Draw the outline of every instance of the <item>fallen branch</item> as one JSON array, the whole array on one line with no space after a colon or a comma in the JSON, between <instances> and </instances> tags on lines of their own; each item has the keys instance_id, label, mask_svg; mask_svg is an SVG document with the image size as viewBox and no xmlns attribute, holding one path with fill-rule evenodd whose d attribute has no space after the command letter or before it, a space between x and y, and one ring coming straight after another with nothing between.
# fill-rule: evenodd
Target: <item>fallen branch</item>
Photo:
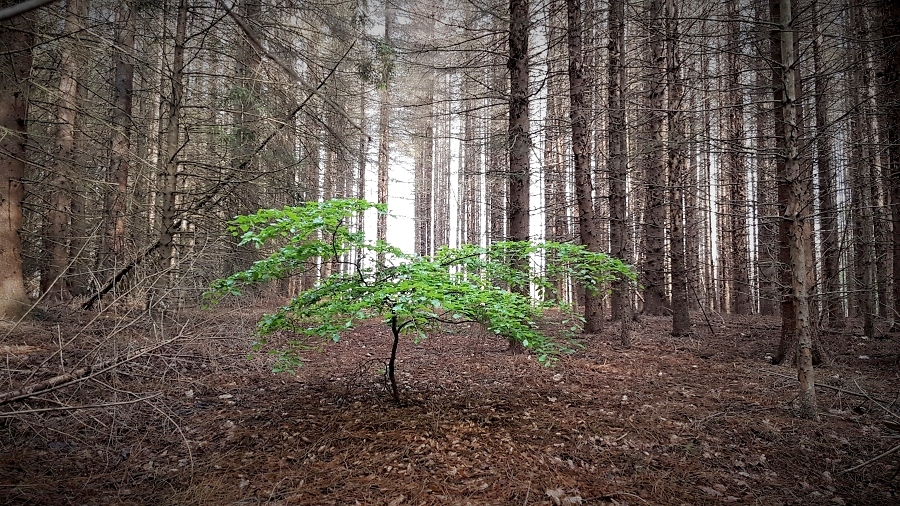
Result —
<instances>
[{"instance_id":1,"label":"fallen branch","mask_svg":"<svg viewBox=\"0 0 900 506\"><path fill-rule=\"evenodd\" d=\"M897 445L892 448L873 458L856 466L849 468L839 472L838 475L844 474L861 468L869 465L895 452L900 449L900 445Z\"/></svg>"},{"instance_id":2,"label":"fallen branch","mask_svg":"<svg viewBox=\"0 0 900 506\"><path fill-rule=\"evenodd\" d=\"M0 413L0 418L7 418L25 414L29 414L45 412L78 410L102 408L112 406L131 404L155 398L161 395L161 393L157 393L146 397L125 401L104 403L80 406L69 406L65 405L56 407L32 409Z\"/></svg>"},{"instance_id":3,"label":"fallen branch","mask_svg":"<svg viewBox=\"0 0 900 506\"><path fill-rule=\"evenodd\" d=\"M93 294L82 306L82 310L91 310L96 302L100 300L103 296L114 288L130 271L136 267L146 258L161 246L161 242L157 241L138 256L128 263L113 276L102 289Z\"/></svg>"},{"instance_id":4,"label":"fallen branch","mask_svg":"<svg viewBox=\"0 0 900 506\"><path fill-rule=\"evenodd\" d=\"M864 398L874 402L888 402L883 400L873 398L864 392L857 392L851 391L830 385L819 383L814 383L815 387L820 387L847 394L853 396ZM771 371L762 371L768 374L788 379L796 380L797 378L791 376L778 373Z\"/></svg>"},{"instance_id":5,"label":"fallen branch","mask_svg":"<svg viewBox=\"0 0 900 506\"><path fill-rule=\"evenodd\" d=\"M48 393L69 385L81 382L120 366L167 345L180 338L181 334L173 338L129 354L122 358L118 356L93 366L80 368L72 372L56 376L40 382L17 389L0 395L0 405L2 405L32 397L39 394Z\"/></svg>"}]
</instances>

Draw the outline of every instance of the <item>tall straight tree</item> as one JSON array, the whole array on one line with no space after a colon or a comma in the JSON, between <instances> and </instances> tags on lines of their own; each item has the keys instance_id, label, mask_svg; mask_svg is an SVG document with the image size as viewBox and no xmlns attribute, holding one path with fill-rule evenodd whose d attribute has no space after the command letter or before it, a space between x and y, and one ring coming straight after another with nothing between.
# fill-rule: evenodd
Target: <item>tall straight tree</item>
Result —
<instances>
[{"instance_id":1,"label":"tall straight tree","mask_svg":"<svg viewBox=\"0 0 900 506\"><path fill-rule=\"evenodd\" d=\"M687 163L686 144L682 109L684 101L684 88L681 75L681 60L679 50L679 14L676 0L666 0L667 40L667 83L668 93L667 126L669 134L668 150L669 194L671 231L670 260L672 275L672 306L673 322L671 335L676 336L689 335L691 325L689 316L687 257L684 229L685 216L684 207L684 197L685 175Z\"/></svg>"},{"instance_id":2,"label":"tall straight tree","mask_svg":"<svg viewBox=\"0 0 900 506\"><path fill-rule=\"evenodd\" d=\"M609 54L608 65L609 88L608 96L609 163L610 252L612 256L628 261L629 254L628 245L627 182L627 156L626 101L624 96L626 77L624 58L625 30L625 9L624 0L610 0L608 50ZM630 298L626 283L617 280L614 284L611 300L612 318L616 320L630 318Z\"/></svg>"},{"instance_id":3,"label":"tall straight tree","mask_svg":"<svg viewBox=\"0 0 900 506\"><path fill-rule=\"evenodd\" d=\"M25 291L22 258L22 242L19 234L23 224L22 204L24 197L24 177L27 158L26 148L27 140L28 87L32 64L32 52L34 36L31 19L28 15L20 15L0 22L0 47L5 48L0 64L0 128L4 133L0 138L0 319L16 320L26 313L29 307L29 300ZM15 2L2 1L0 7L7 7Z\"/></svg>"},{"instance_id":4,"label":"tall straight tree","mask_svg":"<svg viewBox=\"0 0 900 506\"><path fill-rule=\"evenodd\" d=\"M656 315L664 314L668 305L665 288L665 231L666 209L665 205L666 169L665 151L662 138L663 130L665 91L665 55L663 47L665 34L663 24L663 0L646 0L646 16L648 20L649 58L645 85L646 133L645 145L641 147L645 164L646 204L644 216L644 229L645 259L643 269L644 301L644 310L647 314Z\"/></svg>"},{"instance_id":5,"label":"tall straight tree","mask_svg":"<svg viewBox=\"0 0 900 506\"><path fill-rule=\"evenodd\" d=\"M529 78L529 66L528 53L530 18L528 0L510 0L509 9L510 18L509 33L509 60L508 65L510 78L508 139L509 157L509 174L508 239L513 240L524 241L529 239L530 189L530 168L529 163L531 144L530 140L528 84Z\"/></svg>"},{"instance_id":6,"label":"tall straight tree","mask_svg":"<svg viewBox=\"0 0 900 506\"><path fill-rule=\"evenodd\" d=\"M873 175L874 156L871 152L870 143L872 132L869 103L868 54L866 8L861 0L852 0L849 11L850 29L854 32L857 46L849 49L853 67L850 71L849 95L851 102L850 121L851 207L856 284L858 289L857 304L863 317L864 335L874 338L874 323L876 311L875 288L875 261L873 209L875 205L873 197L875 182Z\"/></svg>"},{"instance_id":7,"label":"tall straight tree","mask_svg":"<svg viewBox=\"0 0 900 506\"><path fill-rule=\"evenodd\" d=\"M757 226L756 244L757 277L759 285L759 314L766 316L775 316L779 296L778 277L778 231L779 221L774 203L776 201L774 165L771 159L772 115L769 85L771 78L770 63L759 58L755 71L755 93L751 98L756 105L754 113L756 117L755 132L755 190ZM758 27L765 27L768 23L768 5L760 1L754 5L754 21ZM769 41L769 29L759 28L755 46L762 52Z\"/></svg>"},{"instance_id":8,"label":"tall straight tree","mask_svg":"<svg viewBox=\"0 0 900 506\"><path fill-rule=\"evenodd\" d=\"M44 245L48 257L41 275L41 287L47 300L67 300L72 298L64 275L69 263L70 222L74 171L74 159L75 141L74 136L78 94L78 86L76 75L78 64L75 54L76 45L63 41L60 45L60 75L56 108L56 130L54 134L55 148L55 158L52 170L52 191L50 201L50 208L45 218ZM66 15L64 27L64 35L75 34L79 29L83 12L83 0L68 0L66 6Z\"/></svg>"},{"instance_id":9,"label":"tall straight tree","mask_svg":"<svg viewBox=\"0 0 900 506\"><path fill-rule=\"evenodd\" d=\"M390 0L386 0L385 7L384 39L379 47L379 55L383 60L382 65L383 71L379 84L379 133L377 199L378 203L387 204L389 192L390 129L391 101L390 82L394 51L391 38L392 32L393 10L390 4ZM387 214L379 213L377 218L376 235L378 240L385 241L387 236ZM383 264L385 255L381 254L377 260L379 264Z\"/></svg>"},{"instance_id":10,"label":"tall straight tree","mask_svg":"<svg viewBox=\"0 0 900 506\"><path fill-rule=\"evenodd\" d=\"M110 157L107 175L108 190L106 195L101 267L106 268L114 268L122 259L127 231L126 226L127 196L129 172L129 159L131 147L134 68L135 19L136 13L132 1L125 1L116 5L115 20L115 39L113 97L111 120L112 128L110 139Z\"/></svg>"},{"instance_id":11,"label":"tall straight tree","mask_svg":"<svg viewBox=\"0 0 900 506\"><path fill-rule=\"evenodd\" d=\"M890 190L889 198L891 210L892 232L892 262L893 280L892 295L893 299L892 316L893 322L892 331L900 331L900 257L900 3L893 0L881 0L881 6L883 47L886 54L883 65L883 75L881 84L885 97L883 104L884 111L885 135L887 143L887 170L889 178Z\"/></svg>"},{"instance_id":12,"label":"tall straight tree","mask_svg":"<svg viewBox=\"0 0 900 506\"><path fill-rule=\"evenodd\" d=\"M228 201L229 210L234 214L244 214L253 212L260 207L259 190L253 180L259 168L254 162L263 99L261 81L258 75L262 57L249 39L250 35L239 29L235 35L239 38L236 48L234 79L229 96L232 108L232 153L228 177L239 181ZM255 258L255 248L238 245L237 237L231 241L224 265L224 271L229 272L247 268ZM262 31L256 28L261 22L261 4L259 0L242 0L236 3L239 13L256 39L256 43L263 44Z\"/></svg>"},{"instance_id":13,"label":"tall straight tree","mask_svg":"<svg viewBox=\"0 0 900 506\"><path fill-rule=\"evenodd\" d=\"M583 29L581 0L566 0L568 17L567 34L569 63L568 68L570 99L570 114L572 133L572 147L574 162L575 190L579 213L578 217L579 231L582 244L590 251L600 252L601 248L598 226L594 211L593 194L589 147L590 135L588 129L588 108L585 103L585 86L582 37ZM584 330L587 334L602 331L602 311L600 295L585 291L585 315Z\"/></svg>"},{"instance_id":14,"label":"tall straight tree","mask_svg":"<svg viewBox=\"0 0 900 506\"><path fill-rule=\"evenodd\" d=\"M725 53L725 85L728 95L726 99L728 103L726 123L728 148L725 154L727 170L727 214L729 253L729 271L726 276L730 282L730 294L731 310L738 314L749 314L751 310L751 298L749 279L749 255L746 220L746 172L743 140L744 134L744 100L741 79L741 36L739 12L740 8L738 0L729 0L727 4L727 31Z\"/></svg>"},{"instance_id":15,"label":"tall straight tree","mask_svg":"<svg viewBox=\"0 0 900 506\"><path fill-rule=\"evenodd\" d=\"M798 376L800 384L799 403L801 416L808 418L817 418L817 412L812 351L812 340L810 315L809 284L810 256L807 250L812 247L805 230L807 220L812 219L808 193L809 187L800 164L796 104L798 100L797 87L796 58L791 0L771 0L772 23L778 28L779 56L779 72L773 73L773 84L780 92L780 102L776 104L779 117L776 123L780 128L777 133L782 140L778 155L784 167L784 183L788 188L786 201L782 203L785 210L784 217L789 226L788 241L791 279L790 292L793 303L795 334L798 350ZM781 83L775 83L774 79L780 79Z\"/></svg>"},{"instance_id":16,"label":"tall straight tree","mask_svg":"<svg viewBox=\"0 0 900 506\"><path fill-rule=\"evenodd\" d=\"M840 293L841 288L839 267L840 253L835 176L832 160L832 138L828 131L829 119L828 94L830 78L825 74L822 43L823 37L819 22L819 14L821 7L818 1L813 1L813 52L815 104L816 147L818 174L818 200L820 212L820 233L823 280L823 316L830 326L838 328L844 325L844 314Z\"/></svg>"},{"instance_id":17,"label":"tall straight tree","mask_svg":"<svg viewBox=\"0 0 900 506\"><path fill-rule=\"evenodd\" d=\"M188 9L187 0L179 0L174 40L174 50L166 115L165 155L162 161L161 188L158 194L160 211L159 242L161 271L170 268L174 259L175 247L174 237L176 226L176 199L178 168L178 158L181 148L179 143L181 119L184 95L184 79L185 67L184 58ZM167 279L167 276L161 276L159 286L163 286L162 280Z\"/></svg>"}]
</instances>

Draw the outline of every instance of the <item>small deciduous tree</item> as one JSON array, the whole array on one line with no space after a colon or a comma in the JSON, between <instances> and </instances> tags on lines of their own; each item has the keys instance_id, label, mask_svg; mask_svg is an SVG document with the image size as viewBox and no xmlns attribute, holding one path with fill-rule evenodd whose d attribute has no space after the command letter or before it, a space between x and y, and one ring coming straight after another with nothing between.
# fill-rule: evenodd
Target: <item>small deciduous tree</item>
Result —
<instances>
[{"instance_id":1,"label":"small deciduous tree","mask_svg":"<svg viewBox=\"0 0 900 506\"><path fill-rule=\"evenodd\" d=\"M546 288L562 276L569 276L595 293L613 279L635 280L632 270L621 261L575 244L550 242L537 244L521 241L499 242L487 247L472 245L441 249L432 256L408 255L383 241L367 242L362 232L349 229L355 215L373 207L385 214L386 206L357 199L339 199L322 202L310 202L301 206L262 210L247 216L238 216L230 227L243 243L258 246L276 243L278 247L267 257L254 263L250 268L215 282L206 295L214 303L224 296L239 294L243 286L288 276L314 266L317 258L346 267L330 269L331 274L258 322L256 350L266 347L266 335L283 329L299 336L284 349L270 350L278 357L275 372L300 366L299 352L316 340L339 340L341 332L351 329L360 320L377 317L390 327L393 340L387 368L393 399L400 401L394 370L400 335L413 334L417 339L441 324L478 323L500 337L515 341L534 352L542 363L552 362L555 356L573 347L573 337L584 320L574 314L571 307L557 301L540 303L526 294L528 285ZM546 264L524 269L508 260L512 258L542 258ZM547 307L562 310L563 318L543 319ZM365 252L353 262L347 262L345 253L355 250ZM555 322L557 329L551 332L542 331Z\"/></svg>"}]
</instances>

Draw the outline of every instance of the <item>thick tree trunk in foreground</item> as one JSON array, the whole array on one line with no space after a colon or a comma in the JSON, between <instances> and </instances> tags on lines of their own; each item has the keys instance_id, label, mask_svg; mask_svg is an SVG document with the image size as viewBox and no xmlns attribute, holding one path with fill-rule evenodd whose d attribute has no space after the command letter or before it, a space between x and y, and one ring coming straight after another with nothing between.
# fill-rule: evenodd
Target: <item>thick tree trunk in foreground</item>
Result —
<instances>
[{"instance_id":1,"label":"thick tree trunk in foreground","mask_svg":"<svg viewBox=\"0 0 900 506\"><path fill-rule=\"evenodd\" d=\"M574 157L575 192L579 213L578 219L581 241L587 250L595 252L602 251L594 209L589 147L589 134L587 126L587 108L585 104L585 84L583 64L582 27L582 11L581 0L567 0L568 26L567 34L569 58L570 116L572 127L572 149ZM598 333L602 328L601 295L585 290L585 317L584 332L589 333Z\"/></svg>"},{"instance_id":2,"label":"thick tree trunk in foreground","mask_svg":"<svg viewBox=\"0 0 900 506\"><path fill-rule=\"evenodd\" d=\"M796 338L798 345L798 377L800 385L799 402L801 417L817 418L817 411L814 382L809 292L809 255L807 250L812 247L805 232L805 221L811 219L810 210L805 205L809 198L806 194L809 188L798 158L798 136L796 103L798 99L795 68L796 58L790 0L771 0L778 3L778 18L773 17L772 22L779 25L781 76L782 82L780 86L782 94L777 110L780 114L782 129L777 132L783 140L779 156L783 159L785 180L788 191L784 216L789 225L789 240L791 285L791 296L793 303Z\"/></svg>"},{"instance_id":3,"label":"thick tree trunk in foreground","mask_svg":"<svg viewBox=\"0 0 900 506\"><path fill-rule=\"evenodd\" d=\"M787 203L791 197L790 180L785 156L779 154L776 158L776 186L779 218L778 225L778 274L780 282L780 295L781 334L776 352L773 358L773 364L779 364L785 362L795 363L798 359L797 337L798 331L797 312L795 306L796 300L791 291L793 277L791 255L791 221L787 216ZM799 88L798 83L797 69L791 68L792 76L784 75L786 67L779 65L773 65L772 70L773 100L775 104L774 122L776 135L776 153L787 153L786 138L782 133L788 128L781 108L783 103L787 101L785 88L788 78L793 83L795 96ZM781 62L783 53L782 30L775 29L770 32L772 61ZM777 24L781 17L781 9L780 0L770 0L770 18ZM807 235L806 244L812 244L808 219L804 224ZM821 362L819 347L814 347L813 354L815 363ZM796 118L799 103L794 100L790 102ZM795 126L795 137L799 139L799 118ZM804 181L808 186L807 191L800 194L809 199L809 181ZM811 248L807 248L808 262L812 265ZM812 209L811 201L801 204L807 209ZM796 46L790 50L796 59ZM806 285L808 290L812 285L808 281ZM804 172L805 176L811 177L810 172Z\"/></svg>"},{"instance_id":4,"label":"thick tree trunk in foreground","mask_svg":"<svg viewBox=\"0 0 900 506\"><path fill-rule=\"evenodd\" d=\"M529 241L530 211L530 133L528 91L529 68L528 57L528 36L530 20L528 0L510 0L509 55L508 65L510 80L509 119L507 134L509 154L508 205L507 210L508 229L507 240L518 241ZM528 269L528 258L512 258L512 265L519 270ZM514 352L523 352L523 345L518 341L509 339L510 350ZM529 296L530 289L528 285L515 287L515 291Z\"/></svg>"},{"instance_id":5,"label":"thick tree trunk in foreground","mask_svg":"<svg viewBox=\"0 0 900 506\"><path fill-rule=\"evenodd\" d=\"M26 155L28 79L31 71L33 36L30 19L23 15L0 22L0 45L4 52L0 66L0 128L4 133L0 138L0 319L16 320L26 313L30 304L25 291L22 264L22 245L19 232L23 225L22 206L24 195L24 178ZM1 2L0 6L6 7L10 2Z\"/></svg>"}]
</instances>

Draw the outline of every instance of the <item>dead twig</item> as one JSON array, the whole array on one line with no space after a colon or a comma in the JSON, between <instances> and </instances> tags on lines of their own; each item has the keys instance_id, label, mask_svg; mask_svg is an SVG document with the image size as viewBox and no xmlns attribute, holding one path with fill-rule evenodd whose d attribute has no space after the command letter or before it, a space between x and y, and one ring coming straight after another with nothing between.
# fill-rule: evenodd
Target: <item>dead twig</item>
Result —
<instances>
[{"instance_id":1,"label":"dead twig","mask_svg":"<svg viewBox=\"0 0 900 506\"><path fill-rule=\"evenodd\" d=\"M839 472L838 475L845 474L867 466L895 452L900 449L900 445L897 445L892 448L873 458L856 466L849 468Z\"/></svg>"},{"instance_id":2,"label":"dead twig","mask_svg":"<svg viewBox=\"0 0 900 506\"><path fill-rule=\"evenodd\" d=\"M0 405L6 404L28 398L38 394L48 393L69 385L81 382L120 366L167 345L181 338L182 333L173 338L152 346L144 348L129 354L122 358L117 356L111 359L92 366L80 368L69 373L59 375L40 382L17 389L0 395Z\"/></svg>"},{"instance_id":3,"label":"dead twig","mask_svg":"<svg viewBox=\"0 0 900 506\"><path fill-rule=\"evenodd\" d=\"M0 418L7 418L14 417L19 415L58 411L65 411L102 408L106 407L131 404L152 399L161 395L161 393L157 393L146 397L125 401L104 403L80 406L69 406L65 405L56 407L46 408L31 409L0 413Z\"/></svg>"},{"instance_id":4,"label":"dead twig","mask_svg":"<svg viewBox=\"0 0 900 506\"><path fill-rule=\"evenodd\" d=\"M883 400L873 398L863 391L857 392L851 391L830 385L819 383L814 383L815 387L820 387L858 397L865 398L877 404L880 402L888 402ZM768 374L788 379L796 380L797 378L791 376L778 373L771 371L762 371Z\"/></svg>"},{"instance_id":5,"label":"dead twig","mask_svg":"<svg viewBox=\"0 0 900 506\"><path fill-rule=\"evenodd\" d=\"M858 389L867 399L875 404L883 410L889 415L894 418L900 420L899 416L887 407L880 403L888 401L883 401L877 400L869 396L867 392L861 388L856 380L854 380L854 384L856 385Z\"/></svg>"}]
</instances>

